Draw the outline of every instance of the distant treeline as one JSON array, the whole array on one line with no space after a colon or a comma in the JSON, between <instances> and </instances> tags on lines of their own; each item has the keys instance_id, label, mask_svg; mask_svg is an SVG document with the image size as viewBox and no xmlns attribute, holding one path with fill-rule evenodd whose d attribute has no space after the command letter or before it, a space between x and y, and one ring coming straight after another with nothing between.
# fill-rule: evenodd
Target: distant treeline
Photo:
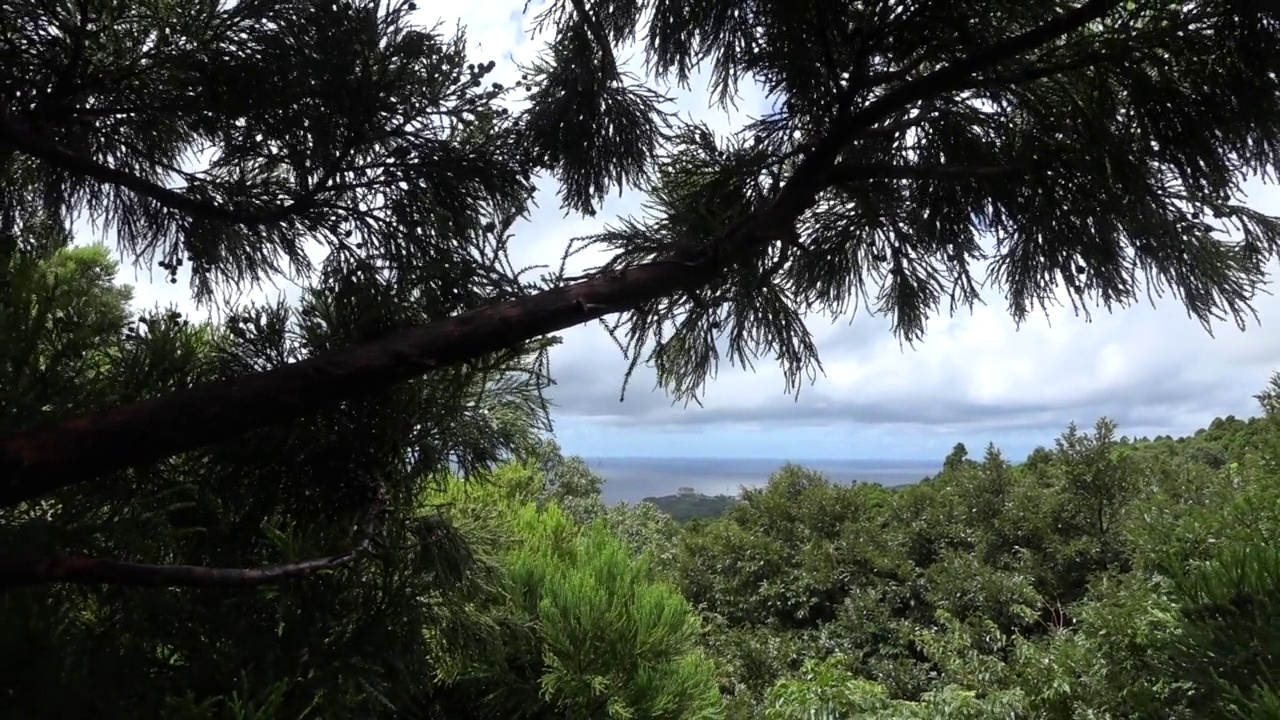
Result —
<instances>
[{"instance_id":1,"label":"distant treeline","mask_svg":"<svg viewBox=\"0 0 1280 720\"><path fill-rule=\"evenodd\" d=\"M725 495L710 496L698 494L685 494L681 495L669 495L644 498L641 502L650 502L679 523L683 523L697 519L709 519L718 517L731 507L740 502L736 497Z\"/></svg>"},{"instance_id":2,"label":"distant treeline","mask_svg":"<svg viewBox=\"0 0 1280 720\"><path fill-rule=\"evenodd\" d=\"M660 510L681 524L697 519L715 519L724 514L728 509L741 502L739 497L728 495L716 495L712 496L694 493L644 497L640 502L652 503ZM902 483L884 486L895 491L907 488L917 483ZM926 476L919 482L928 482L933 476Z\"/></svg>"}]
</instances>

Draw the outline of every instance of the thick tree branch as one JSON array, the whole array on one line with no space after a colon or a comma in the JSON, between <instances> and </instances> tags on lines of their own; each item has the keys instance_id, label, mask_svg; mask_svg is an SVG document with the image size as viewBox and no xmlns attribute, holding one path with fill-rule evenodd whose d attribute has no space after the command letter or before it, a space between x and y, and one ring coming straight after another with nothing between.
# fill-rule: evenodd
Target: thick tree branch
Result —
<instances>
[{"instance_id":1,"label":"thick tree branch","mask_svg":"<svg viewBox=\"0 0 1280 720\"><path fill-rule=\"evenodd\" d=\"M775 199L737 222L711 247L690 248L675 258L605 273L589 280L485 308L287 365L264 373L190 389L140 403L115 408L0 440L0 507L18 504L95 478L205 446L318 410L342 399L367 394L448 365L456 364L609 314L633 309L657 298L705 285L740 262L751 261L779 237L778 228L791 228L830 181L836 158L857 133L924 99L954 90L974 75L1074 31L1117 6L1121 0L1094 0L1022 35L992 44L967 58L894 88L846 119L841 131L823 139L803 160Z\"/></svg>"},{"instance_id":2,"label":"thick tree branch","mask_svg":"<svg viewBox=\"0 0 1280 720\"><path fill-rule=\"evenodd\" d=\"M429 325L412 328L257 374L189 389L146 401L87 415L52 427L34 430L0 441L0 506L11 506L90 479L228 439L288 419L300 417L344 399L366 395L445 366L458 364L577 324L633 308L690 284L697 286L710 281L718 267L662 261L607 274L583 282L469 312Z\"/></svg>"},{"instance_id":3,"label":"thick tree branch","mask_svg":"<svg viewBox=\"0 0 1280 720\"><path fill-rule=\"evenodd\" d=\"M222 587L251 588L284 581L327 570L334 570L350 564L367 551L385 514L385 498L380 498L367 515L360 532L360 539L353 548L337 554L295 562L252 568L227 568L187 565L158 565L91 557L25 558L0 556L0 593L27 586L51 583L60 583L160 587Z\"/></svg>"}]
</instances>

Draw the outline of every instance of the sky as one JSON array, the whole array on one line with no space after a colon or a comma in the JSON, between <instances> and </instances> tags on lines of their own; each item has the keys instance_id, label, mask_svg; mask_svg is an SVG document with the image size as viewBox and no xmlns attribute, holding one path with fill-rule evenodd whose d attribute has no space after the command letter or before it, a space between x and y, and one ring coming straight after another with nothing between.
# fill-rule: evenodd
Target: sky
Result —
<instances>
[{"instance_id":1,"label":"sky","mask_svg":"<svg viewBox=\"0 0 1280 720\"><path fill-rule=\"evenodd\" d=\"M550 358L557 385L550 390L556 437L565 452L590 457L677 457L801 459L894 459L940 461L956 442L964 442L973 454L992 441L1015 461L1038 445L1050 445L1071 421L1087 427L1104 415L1118 422L1123 435L1188 434L1219 415L1255 415L1255 395L1280 365L1280 298L1266 294L1255 301L1260 320L1240 333L1232 323L1213 327L1213 337L1171 297L1107 314L1099 309L1088 323L1068 306L1030 317L1020 328L1011 320L999 292L988 292L973 313L933 318L924 339L912 347L899 344L886 319L861 313L834 321L814 318L810 324L826 371L796 396L787 393L780 370L763 359L752 373L723 364L698 405L677 404L654 385L653 371L643 367L634 374L624 402L619 401L626 361L599 324L568 329ZM477 61L496 60L494 80L510 84L518 75L515 62L531 60L543 41L526 37L521 2L444 3L419 1L418 23L461 21ZM613 218L638 212L645 198L634 190L611 198L594 219L563 216L551 181L542 183L538 209L512 229L515 266L531 263L557 264L567 240L598 231ZM709 107L704 83L695 78L691 92L673 91L680 114L726 132L769 109L762 91L743 87L736 114ZM171 285L126 266L119 279L134 285L136 306L172 305L198 316L185 283ZM1252 179L1246 186L1251 206L1269 214L1280 214L1280 189ZM600 260L585 255L570 269L580 270ZM261 296L273 298L288 287L262 289Z\"/></svg>"}]
</instances>

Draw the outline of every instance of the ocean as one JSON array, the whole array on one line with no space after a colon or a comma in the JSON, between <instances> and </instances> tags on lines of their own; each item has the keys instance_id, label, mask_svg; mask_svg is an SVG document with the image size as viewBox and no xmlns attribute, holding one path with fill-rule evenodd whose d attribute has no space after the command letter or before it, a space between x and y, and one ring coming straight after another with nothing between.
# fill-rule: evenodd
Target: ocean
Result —
<instances>
[{"instance_id":1,"label":"ocean","mask_svg":"<svg viewBox=\"0 0 1280 720\"><path fill-rule=\"evenodd\" d=\"M742 486L752 487L765 484L769 476L788 461L784 459L715 458L598 457L585 459L591 469L605 480L602 492L605 501L609 503L620 501L635 502L651 496L674 495L680 487L689 487L704 495L735 495ZM941 471L941 464L910 460L794 460L790 462L821 472L834 482L847 483L854 481L878 483L887 486L911 484Z\"/></svg>"}]
</instances>

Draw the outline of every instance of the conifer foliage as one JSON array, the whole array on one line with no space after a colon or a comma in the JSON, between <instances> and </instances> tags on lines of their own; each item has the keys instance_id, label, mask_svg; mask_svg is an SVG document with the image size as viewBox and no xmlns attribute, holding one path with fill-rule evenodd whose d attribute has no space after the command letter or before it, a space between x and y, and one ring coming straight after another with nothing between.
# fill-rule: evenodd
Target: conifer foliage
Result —
<instances>
[{"instance_id":1,"label":"conifer foliage","mask_svg":"<svg viewBox=\"0 0 1280 720\"><path fill-rule=\"evenodd\" d=\"M634 361L653 360L663 383L680 396L694 396L717 362L717 337L740 363L764 353L782 364L793 387L818 362L802 313L841 313L859 302L888 315L904 339L920 338L931 311L972 305L981 279L1001 287L1019 320L1064 291L1072 304L1112 308L1150 293L1173 292L1195 318L1244 321L1277 241L1277 221L1245 205L1238 188L1243 173L1268 172L1277 156L1276 19L1243 3L1098 0L1017 3L891 2L550 2L535 17L551 44L516 89L485 83L494 61L468 64L460 37L412 24L412 3L39 2L6 0L3 43L6 223L65 222L72 211L94 210L129 252L170 269L186 263L199 297L282 270L353 293L376 283L385 302L427 308L408 318L375 303L363 307L362 340L328 353L53 426L9 438L0 447L7 478L0 500L11 504L224 439L617 312L618 333ZM527 282L504 260L508 229L526 207L537 171L557 177L566 209L589 213L607 192L629 184L652 192L652 211L588 239L616 253L605 269L582 281ZM685 80L695 68L709 68L715 98L727 104L748 80L764 84L777 107L731 138L721 138L664 112L661 83ZM639 79L619 64L620 49L639 42L651 78ZM517 113L496 102L499 96L528 100ZM186 170L182 160L198 153L207 167Z\"/></svg>"}]
</instances>

